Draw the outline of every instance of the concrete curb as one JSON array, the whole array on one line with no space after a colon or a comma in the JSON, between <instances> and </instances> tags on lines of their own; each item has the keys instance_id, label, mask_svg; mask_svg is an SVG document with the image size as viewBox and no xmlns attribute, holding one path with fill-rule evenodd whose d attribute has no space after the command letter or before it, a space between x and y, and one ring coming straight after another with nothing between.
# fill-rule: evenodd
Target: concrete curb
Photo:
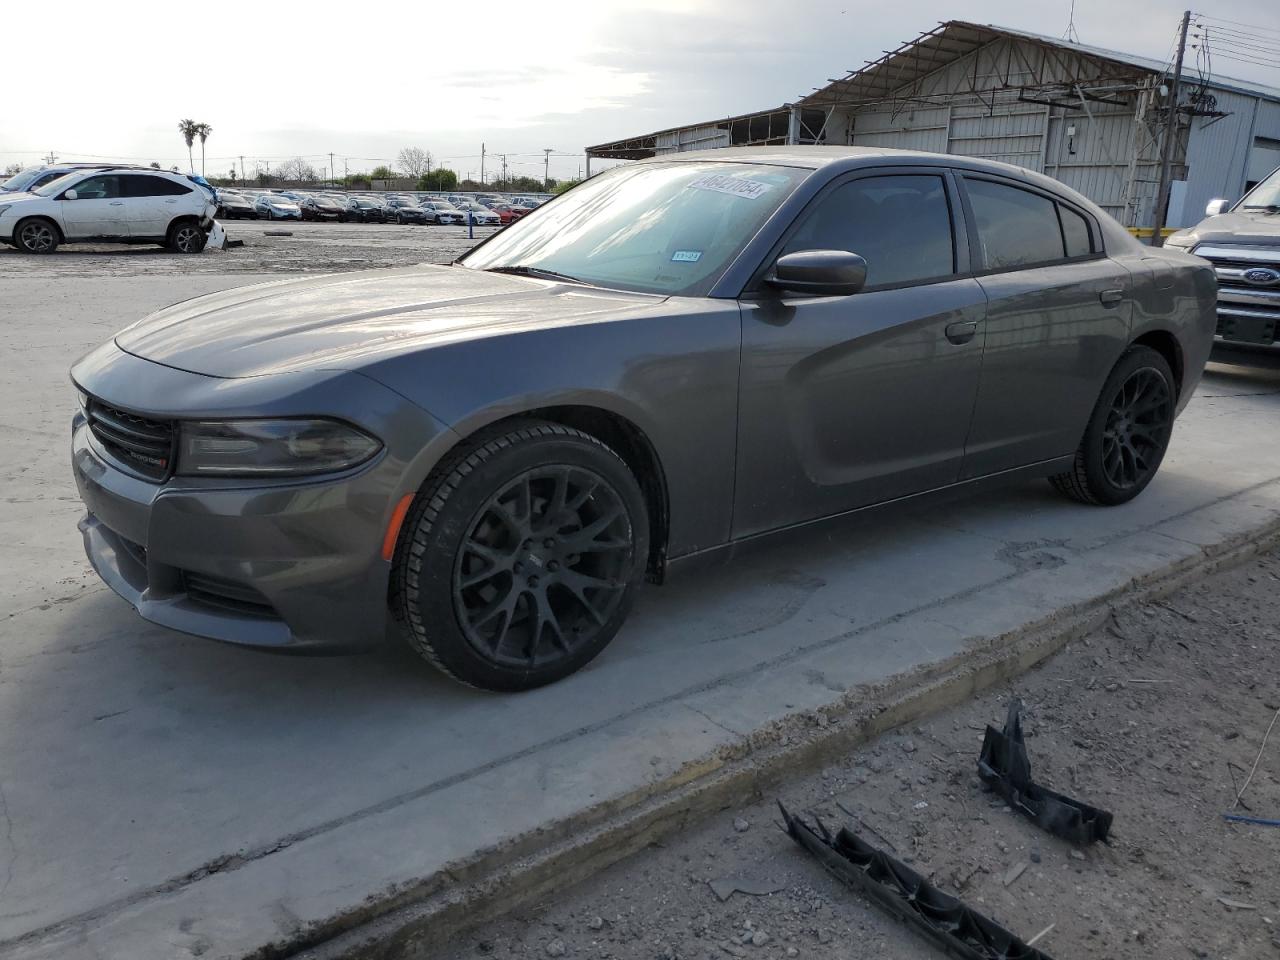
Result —
<instances>
[{"instance_id":1,"label":"concrete curb","mask_svg":"<svg viewBox=\"0 0 1280 960\"><path fill-rule=\"evenodd\" d=\"M1016 677L1102 624L1114 609L1166 596L1186 584L1280 544L1280 517L1138 578L1087 601L1063 607L1006 634L974 640L967 650L944 661L846 692L839 700L817 712L798 713L755 731L731 746L682 766L677 772L652 784L449 866L428 878L309 932L308 943L278 944L253 954L251 960L407 960L448 944L468 929L591 876L627 856L723 808L755 800L787 780L813 771L886 731L953 706L994 685Z\"/></svg>"}]
</instances>

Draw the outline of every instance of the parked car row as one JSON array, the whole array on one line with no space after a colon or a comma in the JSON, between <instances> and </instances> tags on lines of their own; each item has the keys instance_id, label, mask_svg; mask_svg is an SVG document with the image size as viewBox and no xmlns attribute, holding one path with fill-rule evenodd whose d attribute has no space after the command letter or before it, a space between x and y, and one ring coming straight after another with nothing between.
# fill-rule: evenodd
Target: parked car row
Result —
<instances>
[{"instance_id":1,"label":"parked car row","mask_svg":"<svg viewBox=\"0 0 1280 960\"><path fill-rule=\"evenodd\" d=\"M388 194L290 191L254 192L221 187L217 192L219 219L299 220L368 223L435 224L465 225L469 219L477 226L504 226L525 215L545 200L533 197L504 197L496 194L452 195L413 193Z\"/></svg>"}]
</instances>

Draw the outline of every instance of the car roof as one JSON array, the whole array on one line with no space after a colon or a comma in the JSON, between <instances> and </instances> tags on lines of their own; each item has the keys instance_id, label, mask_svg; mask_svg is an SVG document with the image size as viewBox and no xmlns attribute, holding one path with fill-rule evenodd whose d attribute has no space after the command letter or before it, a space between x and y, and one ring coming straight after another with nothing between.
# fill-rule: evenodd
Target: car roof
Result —
<instances>
[{"instance_id":1,"label":"car roof","mask_svg":"<svg viewBox=\"0 0 1280 960\"><path fill-rule=\"evenodd\" d=\"M631 166L668 162L718 161L732 163L770 164L816 170L828 170L834 174L843 170L892 164L907 166L921 165L947 167L975 172L985 172L1021 181L1095 209L1094 203L1060 181L1020 166L976 157L901 149L847 146L768 146L754 147L716 148L662 155L638 161Z\"/></svg>"}]
</instances>

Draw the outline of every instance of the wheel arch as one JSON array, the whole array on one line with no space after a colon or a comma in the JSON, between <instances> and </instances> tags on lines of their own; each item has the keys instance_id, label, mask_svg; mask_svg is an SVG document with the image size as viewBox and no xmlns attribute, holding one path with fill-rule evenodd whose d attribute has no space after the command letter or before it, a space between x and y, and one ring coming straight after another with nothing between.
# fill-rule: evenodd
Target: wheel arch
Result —
<instances>
[{"instance_id":1,"label":"wheel arch","mask_svg":"<svg viewBox=\"0 0 1280 960\"><path fill-rule=\"evenodd\" d=\"M532 420L540 420L579 430L603 442L622 458L640 486L649 514L649 556L647 560L647 578L661 584L666 574L669 533L669 493L664 467L656 447L643 429L632 419L617 411L590 404L563 403L527 408L517 412L468 423L465 430L456 432L458 439L447 449L439 453L422 486L430 482L438 467L482 432L488 434L508 423Z\"/></svg>"},{"instance_id":2,"label":"wheel arch","mask_svg":"<svg viewBox=\"0 0 1280 960\"><path fill-rule=\"evenodd\" d=\"M32 214L18 219L14 225L13 235L16 238L19 227L24 223L30 220L38 220L43 221L51 225L57 234L59 243L62 244L67 242L65 234L61 225L52 216L45 214Z\"/></svg>"},{"instance_id":3,"label":"wheel arch","mask_svg":"<svg viewBox=\"0 0 1280 960\"><path fill-rule=\"evenodd\" d=\"M1184 363L1182 347L1175 335L1167 330L1156 329L1145 332L1132 341L1132 345L1146 346L1161 354L1169 365L1174 377L1176 395L1180 398L1184 383Z\"/></svg>"},{"instance_id":4,"label":"wheel arch","mask_svg":"<svg viewBox=\"0 0 1280 960\"><path fill-rule=\"evenodd\" d=\"M176 226L189 220L199 226L200 222L200 217L193 214L181 214L171 219L167 225L165 231L165 236L169 238Z\"/></svg>"}]
</instances>

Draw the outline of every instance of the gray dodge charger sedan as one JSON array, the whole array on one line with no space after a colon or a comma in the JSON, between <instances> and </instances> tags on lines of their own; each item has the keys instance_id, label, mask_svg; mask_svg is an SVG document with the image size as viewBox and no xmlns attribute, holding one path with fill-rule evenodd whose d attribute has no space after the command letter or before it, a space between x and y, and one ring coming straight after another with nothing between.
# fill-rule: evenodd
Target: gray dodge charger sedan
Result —
<instances>
[{"instance_id":1,"label":"gray dodge charger sedan","mask_svg":"<svg viewBox=\"0 0 1280 960\"><path fill-rule=\"evenodd\" d=\"M849 148L764 148L680 154L613 169L582 184L491 237L454 264L285 280L204 296L167 308L131 326L73 366L81 407L73 422L73 468L87 512L81 526L89 559L105 581L149 620L189 633L262 648L352 649L381 641L391 617L416 651L454 678L485 689L516 690L551 682L585 665L617 634L641 585L779 531L932 492L1040 475L1085 504L1120 505L1152 480L1204 365L1215 330L1215 276L1204 260L1140 245L1094 204L1053 180L1012 166L954 156Z\"/></svg>"}]
</instances>

